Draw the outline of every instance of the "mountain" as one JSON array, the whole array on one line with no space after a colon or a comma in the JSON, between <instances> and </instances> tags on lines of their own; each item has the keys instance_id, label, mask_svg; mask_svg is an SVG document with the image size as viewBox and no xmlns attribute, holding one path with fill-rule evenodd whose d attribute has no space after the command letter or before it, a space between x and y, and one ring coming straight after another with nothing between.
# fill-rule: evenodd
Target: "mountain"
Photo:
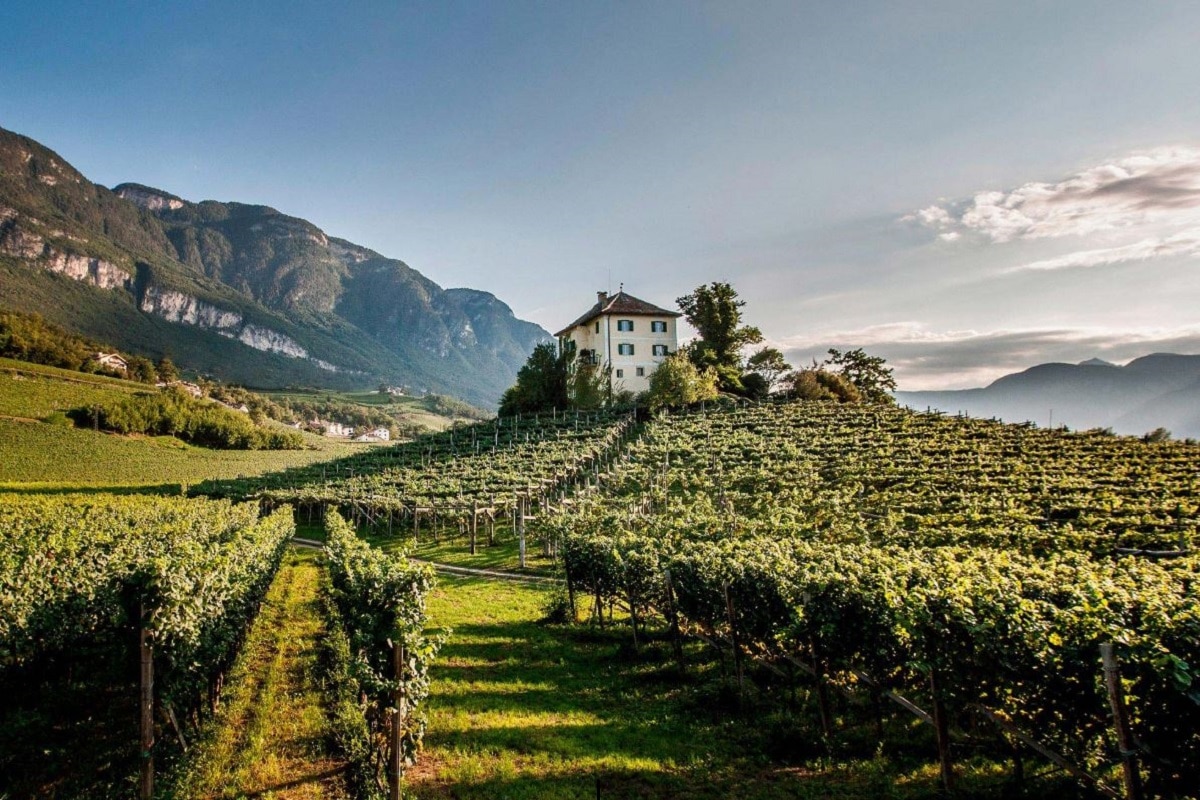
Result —
<instances>
[{"instance_id":1,"label":"mountain","mask_svg":"<svg viewBox=\"0 0 1200 800\"><path fill-rule=\"evenodd\" d=\"M1064 424L1074 429L1111 428L1119 434L1140 435L1162 426L1178 437L1200 438L1200 355L1152 354L1119 366L1095 358L1078 364L1047 363L999 379L985 388L937 392L896 392L899 404L919 409L932 408L949 413L961 412L978 417L998 417L1007 421L1030 420L1042 425Z\"/></svg>"},{"instance_id":2,"label":"mountain","mask_svg":"<svg viewBox=\"0 0 1200 800\"><path fill-rule=\"evenodd\" d=\"M0 128L0 308L39 313L52 322L126 350L154 357L169 355L179 364L220 379L260 388L300 385L349 389L386 383L454 395L477 404L493 406L536 344L550 339L550 333L532 323L517 319L509 307L487 291L443 288L402 262L329 235L311 223L266 206L212 201L193 203L168 192L132 182L109 189L90 182L60 156L31 139Z\"/></svg>"}]
</instances>

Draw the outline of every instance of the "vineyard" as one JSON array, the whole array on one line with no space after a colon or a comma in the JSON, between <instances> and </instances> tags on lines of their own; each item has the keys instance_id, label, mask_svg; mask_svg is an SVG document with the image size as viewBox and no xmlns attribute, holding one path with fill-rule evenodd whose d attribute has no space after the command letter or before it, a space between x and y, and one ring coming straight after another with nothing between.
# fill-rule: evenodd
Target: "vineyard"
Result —
<instances>
[{"instance_id":1,"label":"vineyard","mask_svg":"<svg viewBox=\"0 0 1200 800\"><path fill-rule=\"evenodd\" d=\"M656 615L731 652L743 691L750 664L767 666L775 676L807 673L815 683L822 726L830 733L836 711L831 693L876 704L888 698L937 729L944 784L953 785L953 737L977 737L990 726L1000 749L1026 746L1110 796L1122 796L1097 777L1123 761L1127 783L1139 781L1138 758L1153 792L1171 796L1193 792L1200 767L1200 612L1194 588L1200 561L1192 550L1196 529L1195 472L1199 453L1194 446L1060 432L880 408L794 404L680 416L654 421L603 482L537 522L541 535L561 541L573 604L588 598L596 622L617 603L628 610L636 642L639 622ZM1128 717L1112 724L1113 709L1128 700ZM1102 671L1101 645L1113 646Z\"/></svg>"},{"instance_id":2,"label":"vineyard","mask_svg":"<svg viewBox=\"0 0 1200 800\"><path fill-rule=\"evenodd\" d=\"M6 746L0 749L0 775L25 775L28 782L14 797L43 792L42 782L61 783L60 772L96 772L68 793L74 796L154 796L156 762L174 763L220 703L224 681L295 529L291 508L262 515L257 504L213 500L111 495L20 496L0 497L0 690L20 700L0 715ZM428 575L367 547L349 533L340 538L331 534L330 562L336 566L338 609L353 642L352 663L374 638L402 634L415 659L433 656L434 646L422 650L419 631ZM108 698L100 707L43 709L43 699L71 693ZM88 738L104 738L111 746L91 765L68 767ZM47 763L47 741L26 735L45 736L50 730L67 743L58 763ZM420 669L415 665L391 684L420 697ZM130 777L140 774L140 791L129 792ZM365 684L361 670L350 675Z\"/></svg>"},{"instance_id":3,"label":"vineyard","mask_svg":"<svg viewBox=\"0 0 1200 800\"><path fill-rule=\"evenodd\" d=\"M523 531L522 518L533 506L563 500L575 489L608 468L635 431L635 420L628 414L557 412L547 415L506 418L459 427L387 448L376 448L351 457L256 478L201 484L194 491L213 497L255 497L270 503L295 505L309 515L326 506L340 508L356 524L377 526L391 534L405 531L419 541L423 525L430 536L439 537L446 531L470 536L473 553L484 530L489 543L494 543L497 525Z\"/></svg>"},{"instance_id":4,"label":"vineyard","mask_svg":"<svg viewBox=\"0 0 1200 800\"><path fill-rule=\"evenodd\" d=\"M92 796L125 795L140 771L144 798L156 758L168 768L212 737L207 721L299 520L323 524L320 683L345 786L365 798L387 790L398 797L401 777L417 759L427 725L438 742L436 717L439 649L458 654L442 676L482 669L464 654L494 652L497 673L522 685L503 643L511 633L552 655L527 666L547 686L557 680L587 693L590 719L599 719L605 674L622 674L621 692L638 692L679 737L703 725L678 713L680 687L702 694L718 680L721 740L761 741L749 720L806 731L804 748L834 757L850 742L895 740L925 730L920 759L940 772L942 790L983 774L975 764L1003 764L1016 785L1063 775L1095 797L1194 797L1200 774L1200 558L1196 555L1198 447L862 406L835 406L819 402L716 407L650 419L606 412L554 412L457 426L407 443L257 477L205 482L192 490L208 497L0 496L0 689L37 699L64 693L63 686L123 699L110 712L110 784ZM428 617L432 570L389 552L419 544L461 564L525 570L526 541L540 548L543 565L558 565L564 588L546 592L549 618L589 621L589 627L539 627L523 622L470 624L468 611L441 599L467 621L459 645L441 621ZM670 752L710 761L738 781L746 761L690 747L660 748L663 761L646 767L667 792L699 790L704 777L672 766ZM35 708L19 708L1 721L0 774L43 745L22 732L36 729ZM594 753L586 768L617 770L560 785L571 796L630 784L629 761ZM572 725L569 696L547 695L548 717ZM450 586L464 598L485 595L478 577ZM452 677L442 677L451 703L473 708ZM456 742L472 736L472 717L454 717ZM458 745L436 745L442 764L466 756ZM569 647L585 648L587 667L567 668ZM653 719L638 721L639 741L655 737ZM426 767L420 784L448 797ZM563 745L553 758L574 758L578 744ZM488 774L444 765L444 775ZM461 796L490 796L489 782Z\"/></svg>"}]
</instances>

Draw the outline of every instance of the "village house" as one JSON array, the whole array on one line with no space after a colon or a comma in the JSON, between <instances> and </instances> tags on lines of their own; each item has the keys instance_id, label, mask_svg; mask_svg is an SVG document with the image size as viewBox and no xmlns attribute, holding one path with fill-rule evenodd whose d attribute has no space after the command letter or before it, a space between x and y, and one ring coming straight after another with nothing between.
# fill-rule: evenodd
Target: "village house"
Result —
<instances>
[{"instance_id":1,"label":"village house","mask_svg":"<svg viewBox=\"0 0 1200 800\"><path fill-rule=\"evenodd\" d=\"M573 354L572 367L581 362L599 366L603 369L611 368L610 387L613 392L627 391L638 393L649 390L649 378L664 359L677 350L677 321L683 314L658 307L624 292L623 285L618 293L610 296L605 292L597 292L597 302L575 321L557 333L560 353Z\"/></svg>"},{"instance_id":2,"label":"village house","mask_svg":"<svg viewBox=\"0 0 1200 800\"><path fill-rule=\"evenodd\" d=\"M161 381L155 384L157 388L177 387L181 389L191 396L198 399L204 397L204 390L197 384L185 381L180 380L167 383Z\"/></svg>"},{"instance_id":3,"label":"village house","mask_svg":"<svg viewBox=\"0 0 1200 800\"><path fill-rule=\"evenodd\" d=\"M385 427L377 427L362 434L353 440L357 442L381 442L390 441L390 430Z\"/></svg>"},{"instance_id":4,"label":"village house","mask_svg":"<svg viewBox=\"0 0 1200 800\"><path fill-rule=\"evenodd\" d=\"M349 437L353 435L354 431L353 427L332 421L327 422L319 420L313 420L312 424L316 426L320 426L325 428L325 435L331 437Z\"/></svg>"},{"instance_id":5,"label":"village house","mask_svg":"<svg viewBox=\"0 0 1200 800\"><path fill-rule=\"evenodd\" d=\"M94 356L95 361L103 368L124 372L128 372L128 363L123 357L115 353L109 353L97 352Z\"/></svg>"}]
</instances>

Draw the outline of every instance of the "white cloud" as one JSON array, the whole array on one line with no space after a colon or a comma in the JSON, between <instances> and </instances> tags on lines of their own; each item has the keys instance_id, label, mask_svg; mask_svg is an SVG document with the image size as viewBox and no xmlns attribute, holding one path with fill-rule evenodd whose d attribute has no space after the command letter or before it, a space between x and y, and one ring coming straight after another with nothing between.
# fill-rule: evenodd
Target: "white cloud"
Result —
<instances>
[{"instance_id":1,"label":"white cloud","mask_svg":"<svg viewBox=\"0 0 1200 800\"><path fill-rule=\"evenodd\" d=\"M1012 268L1007 272L1040 271L1049 271L1074 268L1084 268L1165 257L1194 255L1200 252L1200 229L1193 229L1165 238L1149 238L1123 246L1080 251L1053 258L1036 261Z\"/></svg>"},{"instance_id":2,"label":"white cloud","mask_svg":"<svg viewBox=\"0 0 1200 800\"><path fill-rule=\"evenodd\" d=\"M1071 236L1118 236L1154 227L1172 232L1200 225L1200 149L1185 147L1162 147L1086 169L1057 183L1031 182L1010 191L981 191L965 203L950 207L930 206L904 218L943 232L974 232L998 243L1021 239L1041 239Z\"/></svg>"}]
</instances>

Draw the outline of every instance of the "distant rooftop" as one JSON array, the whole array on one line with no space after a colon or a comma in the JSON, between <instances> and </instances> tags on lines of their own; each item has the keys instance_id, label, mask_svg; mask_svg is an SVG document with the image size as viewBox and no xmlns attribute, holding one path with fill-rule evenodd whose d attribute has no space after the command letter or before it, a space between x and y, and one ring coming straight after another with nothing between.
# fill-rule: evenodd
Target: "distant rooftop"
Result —
<instances>
[{"instance_id":1,"label":"distant rooftop","mask_svg":"<svg viewBox=\"0 0 1200 800\"><path fill-rule=\"evenodd\" d=\"M617 294L610 296L605 292L597 292L597 301L586 313L554 335L562 336L578 326L585 325L602 315L611 314L618 314L630 316L667 316L676 318L681 317L681 313L664 309L626 293L622 288Z\"/></svg>"}]
</instances>

